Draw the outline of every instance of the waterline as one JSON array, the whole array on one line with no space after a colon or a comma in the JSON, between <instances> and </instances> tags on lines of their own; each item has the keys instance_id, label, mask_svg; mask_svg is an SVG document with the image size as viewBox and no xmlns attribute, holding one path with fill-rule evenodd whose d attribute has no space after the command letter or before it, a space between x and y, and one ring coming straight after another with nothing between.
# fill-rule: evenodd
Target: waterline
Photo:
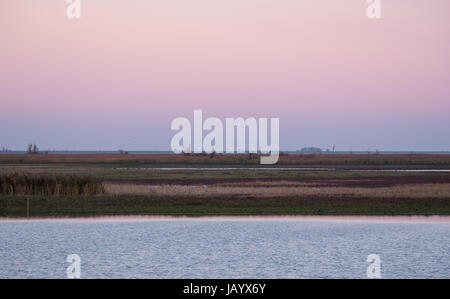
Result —
<instances>
[{"instance_id":1,"label":"waterline","mask_svg":"<svg viewBox=\"0 0 450 299\"><path fill-rule=\"evenodd\" d=\"M271 171L275 170L282 171L341 171L345 170L352 171L377 172L450 172L450 169L351 169L329 168L300 167L162 167L153 167L141 168L137 167L135 168L114 168L114 170L144 170L175 171L216 171L241 170L264 171Z\"/></svg>"},{"instance_id":2,"label":"waterline","mask_svg":"<svg viewBox=\"0 0 450 299\"><path fill-rule=\"evenodd\" d=\"M450 216L362 216L304 216L300 215L296 216L214 216L195 217L179 216L135 215L129 216L109 216L87 217L63 217L33 218L29 219L21 218L0 218L0 222L56 222L66 221L71 222L134 222L157 221L245 221L314 221L337 222L353 222L386 223L433 223L450 224Z\"/></svg>"}]
</instances>

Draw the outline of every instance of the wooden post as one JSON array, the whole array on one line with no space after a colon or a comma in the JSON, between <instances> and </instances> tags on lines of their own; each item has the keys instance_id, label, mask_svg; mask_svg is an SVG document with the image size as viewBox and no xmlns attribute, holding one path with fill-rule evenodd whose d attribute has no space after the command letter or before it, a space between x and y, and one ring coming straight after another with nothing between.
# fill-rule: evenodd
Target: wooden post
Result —
<instances>
[{"instance_id":1,"label":"wooden post","mask_svg":"<svg viewBox=\"0 0 450 299\"><path fill-rule=\"evenodd\" d=\"M25 199L27 200L27 220L29 217L29 198Z\"/></svg>"}]
</instances>

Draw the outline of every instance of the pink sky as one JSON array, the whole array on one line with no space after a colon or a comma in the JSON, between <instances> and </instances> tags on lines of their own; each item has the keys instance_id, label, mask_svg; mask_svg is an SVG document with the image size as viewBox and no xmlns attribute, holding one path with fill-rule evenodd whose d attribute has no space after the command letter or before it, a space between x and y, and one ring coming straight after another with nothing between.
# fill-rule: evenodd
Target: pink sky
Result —
<instances>
[{"instance_id":1,"label":"pink sky","mask_svg":"<svg viewBox=\"0 0 450 299\"><path fill-rule=\"evenodd\" d=\"M43 149L114 150L122 147L131 150L168 150L173 133L169 130L172 118L183 116L192 118L193 109L202 109L206 117L280 117L281 149L296 149L305 146L331 147L335 143L338 150L360 149L401 150L450 150L450 17L450 2L445 0L382 0L382 20L369 20L365 13L367 5L365 0L97 0L82 0L82 19L69 21L65 13L67 5L64 0L1 0L0 5L0 146L23 150L28 142L37 142Z\"/></svg>"}]
</instances>

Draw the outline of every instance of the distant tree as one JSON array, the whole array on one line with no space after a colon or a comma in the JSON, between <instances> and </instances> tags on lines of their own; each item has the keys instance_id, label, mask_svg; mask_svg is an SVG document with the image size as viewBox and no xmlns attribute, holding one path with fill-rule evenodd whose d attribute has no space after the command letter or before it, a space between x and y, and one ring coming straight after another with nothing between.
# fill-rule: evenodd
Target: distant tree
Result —
<instances>
[{"instance_id":1,"label":"distant tree","mask_svg":"<svg viewBox=\"0 0 450 299\"><path fill-rule=\"evenodd\" d=\"M33 146L30 142L30 144L28 144L27 148L27 152L28 154L32 154L33 150Z\"/></svg>"},{"instance_id":2,"label":"distant tree","mask_svg":"<svg viewBox=\"0 0 450 299\"><path fill-rule=\"evenodd\" d=\"M125 151L121 149L118 150L119 154L124 155L128 155L128 151Z\"/></svg>"},{"instance_id":3,"label":"distant tree","mask_svg":"<svg viewBox=\"0 0 450 299\"><path fill-rule=\"evenodd\" d=\"M27 149L27 154L37 154L39 153L39 149L36 144L30 144L32 143L28 144Z\"/></svg>"}]
</instances>

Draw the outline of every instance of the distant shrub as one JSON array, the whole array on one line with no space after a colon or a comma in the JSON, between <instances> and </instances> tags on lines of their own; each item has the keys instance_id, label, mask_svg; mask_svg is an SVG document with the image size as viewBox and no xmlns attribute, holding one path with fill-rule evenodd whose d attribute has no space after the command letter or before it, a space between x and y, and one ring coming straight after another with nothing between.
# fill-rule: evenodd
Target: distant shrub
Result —
<instances>
[{"instance_id":1,"label":"distant shrub","mask_svg":"<svg viewBox=\"0 0 450 299\"><path fill-rule=\"evenodd\" d=\"M0 194L11 195L29 195L52 196L75 196L79 195L84 196L104 194L104 189L102 183L98 180L94 178L85 176L46 175L37 175L29 174L13 173L11 174L4 174L0 175Z\"/></svg>"},{"instance_id":2,"label":"distant shrub","mask_svg":"<svg viewBox=\"0 0 450 299\"><path fill-rule=\"evenodd\" d=\"M34 144L28 144L27 151L28 154L37 154L39 153L39 149L36 144L32 145Z\"/></svg>"}]
</instances>

